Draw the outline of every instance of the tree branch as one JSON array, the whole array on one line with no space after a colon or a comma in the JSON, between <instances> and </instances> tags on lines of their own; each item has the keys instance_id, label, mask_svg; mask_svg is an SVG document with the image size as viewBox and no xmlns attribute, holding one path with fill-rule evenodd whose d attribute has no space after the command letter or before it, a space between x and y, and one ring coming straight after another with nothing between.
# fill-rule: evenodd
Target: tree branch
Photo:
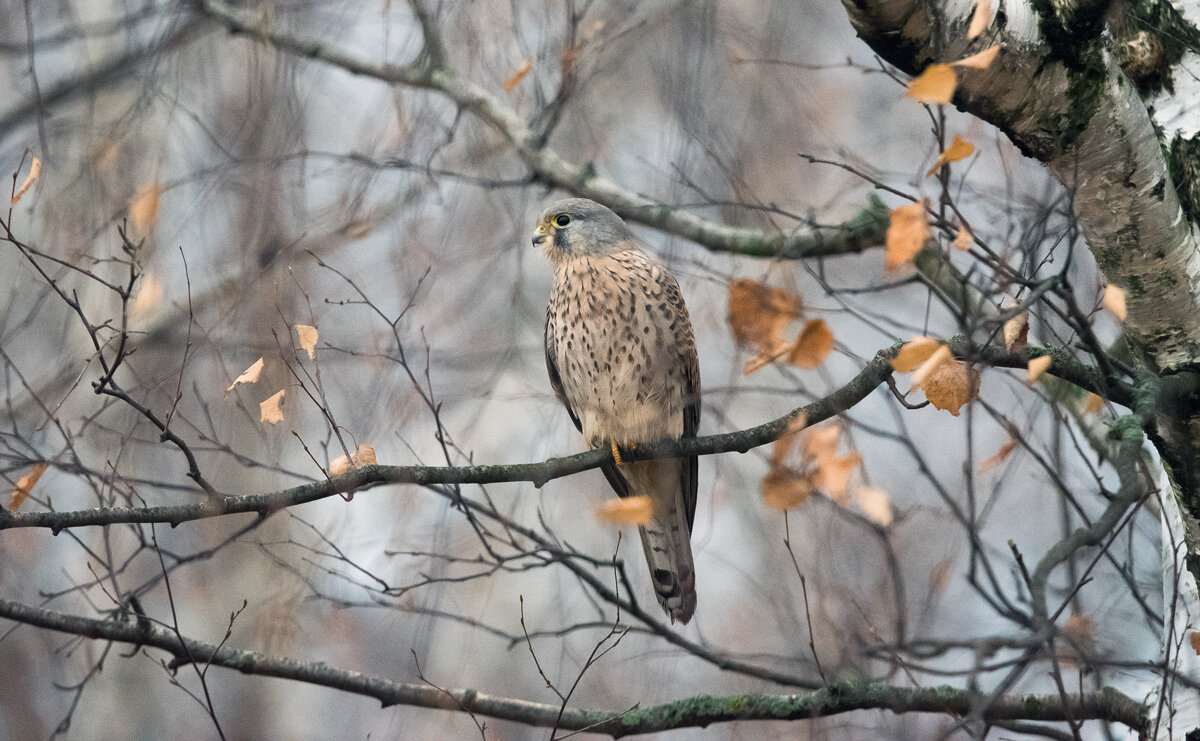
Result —
<instances>
[{"instance_id":1,"label":"tree branch","mask_svg":"<svg viewBox=\"0 0 1200 741\"><path fill-rule=\"evenodd\" d=\"M271 29L264 19L249 19L246 14L219 0L198 0L196 10L231 30L289 54L318 61L355 74L390 83L438 92L481 119L510 142L535 179L607 205L623 217L700 244L709 249L752 256L790 258L828 256L859 252L882 243L887 228L889 209L877 199L851 219L834 226L813 226L801 231L769 233L761 229L729 226L710 221L688 211L641 196L596 173L590 164L573 163L542 143L539 134L526 125L519 113L483 87L461 78L451 69L434 63L437 58L424 55L408 65L375 64L319 43ZM423 29L431 23L422 10L418 15Z\"/></svg>"},{"instance_id":2,"label":"tree branch","mask_svg":"<svg viewBox=\"0 0 1200 741\"><path fill-rule=\"evenodd\" d=\"M977 41L968 41L965 31L972 4L923 3L916 0L842 0L857 32L878 54L905 71L915 75L932 62L950 62L995 44L1001 51L987 70L961 69L954 99L956 106L998 127L1026 154L1046 164L1058 180L1075 191L1074 206L1082 231L1107 281L1126 290L1128 312L1123 329L1158 368L1172 368L1200 357L1200 298L1193 287L1200 284L1200 260L1194 259L1198 248L1166 164L1163 149L1144 104L1107 49L1098 32L1087 40L1067 39L1068 30L1040 14L1052 6L1023 0Z\"/></svg>"},{"instance_id":3,"label":"tree branch","mask_svg":"<svg viewBox=\"0 0 1200 741\"><path fill-rule=\"evenodd\" d=\"M324 480L264 494L207 497L204 501L191 504L139 508L109 507L86 510L9 513L0 507L0 530L15 528L49 528L55 533L68 528L126 523L167 523L173 526L190 521L240 513L256 513L263 517L280 509L385 484L473 484L529 481L539 488L546 482L598 467L611 460L611 450L604 448L534 463L473 465L469 466L368 466ZM710 455L736 451L742 453L779 439L796 419L803 418L807 425L818 424L853 407L892 375L891 361L900 344L882 350L849 382L825 397L768 422L744 430L641 446L622 452L622 458L629 461L697 455ZM1126 405L1130 392L1124 387L1106 383L1099 372L1064 356L1054 355L1048 372ZM968 346L964 341L952 341L951 345L957 355L970 350L970 359L1001 367L1024 368L1029 358L1046 353L1033 347L1021 353L1007 353L994 348Z\"/></svg>"},{"instance_id":4,"label":"tree branch","mask_svg":"<svg viewBox=\"0 0 1200 741\"><path fill-rule=\"evenodd\" d=\"M335 689L378 699L383 706L404 705L478 714L536 726L586 731L617 737L691 727L705 727L714 723L753 720L794 720L831 716L863 709L886 709L895 712L926 712L968 715L980 697L974 693L945 686L919 688L896 687L869 681L844 681L816 691L782 695L751 694L728 696L701 695L650 707L636 707L624 712L571 708L485 694L472 689L448 689L400 682L331 667L322 662L307 662L200 642L148 621L91 619L0 599L0 617L46 629L90 638L161 649L176 658L171 666L180 666L201 657L210 665L234 669L244 674L282 678ZM1019 720L1056 721L1092 719L1120 723L1142 734L1149 723L1143 706L1112 688L1064 698L1056 695L1007 696L994 701L982 712L985 720Z\"/></svg>"}]
</instances>

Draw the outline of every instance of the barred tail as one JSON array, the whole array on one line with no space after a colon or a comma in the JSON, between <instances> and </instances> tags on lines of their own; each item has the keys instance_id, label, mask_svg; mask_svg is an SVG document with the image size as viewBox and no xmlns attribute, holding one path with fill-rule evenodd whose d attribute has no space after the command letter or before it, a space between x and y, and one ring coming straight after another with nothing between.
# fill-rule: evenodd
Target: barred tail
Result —
<instances>
[{"instance_id":1,"label":"barred tail","mask_svg":"<svg viewBox=\"0 0 1200 741\"><path fill-rule=\"evenodd\" d=\"M695 586L695 572L690 541L690 528L684 504L680 468L678 461L648 461L622 465L622 472L629 480L631 493L648 495L654 503L654 515L651 521L639 529L652 582L658 601L673 623L678 621L686 625L693 616L697 601Z\"/></svg>"}]
</instances>

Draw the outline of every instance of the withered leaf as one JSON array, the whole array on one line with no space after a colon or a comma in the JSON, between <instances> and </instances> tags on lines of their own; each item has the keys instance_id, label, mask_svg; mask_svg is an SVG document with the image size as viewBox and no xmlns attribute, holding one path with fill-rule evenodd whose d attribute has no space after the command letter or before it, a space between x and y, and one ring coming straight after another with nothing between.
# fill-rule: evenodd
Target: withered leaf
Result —
<instances>
[{"instance_id":1,"label":"withered leaf","mask_svg":"<svg viewBox=\"0 0 1200 741\"><path fill-rule=\"evenodd\" d=\"M955 72L950 65L942 64L931 64L917 77L908 84L906 96L914 99L921 103L932 104L940 104L949 103L953 96L957 81Z\"/></svg>"},{"instance_id":2,"label":"withered leaf","mask_svg":"<svg viewBox=\"0 0 1200 741\"><path fill-rule=\"evenodd\" d=\"M818 465L816 479L820 487L830 494L839 504L844 504L847 496L849 480L854 471L861 465L862 455L857 452L829 459Z\"/></svg>"},{"instance_id":3,"label":"withered leaf","mask_svg":"<svg viewBox=\"0 0 1200 741\"><path fill-rule=\"evenodd\" d=\"M1107 309L1119 320L1124 321L1127 315L1126 308L1126 294L1124 290L1117 286L1109 284L1105 286L1102 301L1103 306Z\"/></svg>"},{"instance_id":4,"label":"withered leaf","mask_svg":"<svg viewBox=\"0 0 1200 741\"><path fill-rule=\"evenodd\" d=\"M1005 348L1011 352L1021 352L1027 345L1027 339L1029 330L1028 313L1023 312L1005 322L1003 329Z\"/></svg>"},{"instance_id":5,"label":"withered leaf","mask_svg":"<svg viewBox=\"0 0 1200 741\"><path fill-rule=\"evenodd\" d=\"M991 25L993 16L991 0L978 0L977 2L969 24L967 35L968 40L973 40Z\"/></svg>"},{"instance_id":6,"label":"withered leaf","mask_svg":"<svg viewBox=\"0 0 1200 741\"><path fill-rule=\"evenodd\" d=\"M937 370L948 363L953 362L953 357L949 347L945 345L939 345L917 369L911 379L913 389L919 389L925 386L928 381Z\"/></svg>"},{"instance_id":7,"label":"withered leaf","mask_svg":"<svg viewBox=\"0 0 1200 741\"><path fill-rule=\"evenodd\" d=\"M257 383L264 367L264 358L261 357L239 375L225 391L230 391L238 385L244 383Z\"/></svg>"},{"instance_id":8,"label":"withered leaf","mask_svg":"<svg viewBox=\"0 0 1200 741\"><path fill-rule=\"evenodd\" d=\"M20 478L11 493L11 498L9 510L15 512L30 495L34 487L48 467L48 463L44 462L34 464L28 473Z\"/></svg>"},{"instance_id":9,"label":"withered leaf","mask_svg":"<svg viewBox=\"0 0 1200 741\"><path fill-rule=\"evenodd\" d=\"M965 252L969 251L974 242L974 238L969 228L964 225L959 227L953 240L952 244L955 249L961 252Z\"/></svg>"},{"instance_id":10,"label":"withered leaf","mask_svg":"<svg viewBox=\"0 0 1200 741\"><path fill-rule=\"evenodd\" d=\"M789 363L803 369L814 369L822 364L834 347L834 335L822 319L808 321L793 346L788 356Z\"/></svg>"},{"instance_id":11,"label":"withered leaf","mask_svg":"<svg viewBox=\"0 0 1200 741\"><path fill-rule=\"evenodd\" d=\"M729 323L735 340L739 346L754 346L757 350L757 355L748 362L744 373L748 374L768 364L787 351L789 344L783 337L783 331L789 323L800 316L802 305L801 298L782 289L774 288L750 279L741 279L731 282L729 290Z\"/></svg>"},{"instance_id":12,"label":"withered leaf","mask_svg":"<svg viewBox=\"0 0 1200 741\"><path fill-rule=\"evenodd\" d=\"M295 325L296 330L301 347L308 353L310 360L315 358L315 350L319 337L318 330L314 327L306 325Z\"/></svg>"},{"instance_id":13,"label":"withered leaf","mask_svg":"<svg viewBox=\"0 0 1200 741\"><path fill-rule=\"evenodd\" d=\"M653 504L649 496L633 496L625 498L610 499L597 506L594 513L597 520L604 523L622 526L638 526L648 524L653 516Z\"/></svg>"},{"instance_id":14,"label":"withered leaf","mask_svg":"<svg viewBox=\"0 0 1200 741\"><path fill-rule=\"evenodd\" d=\"M930 234L926 210L928 198L921 201L893 209L890 214L889 224L885 237L885 269L890 271L910 262L923 247Z\"/></svg>"},{"instance_id":15,"label":"withered leaf","mask_svg":"<svg viewBox=\"0 0 1200 741\"><path fill-rule=\"evenodd\" d=\"M532 70L532 58L527 58L521 62L512 76L507 79L501 84L506 94L511 94L516 87Z\"/></svg>"},{"instance_id":16,"label":"withered leaf","mask_svg":"<svg viewBox=\"0 0 1200 741\"><path fill-rule=\"evenodd\" d=\"M163 191L161 185L151 184L140 188L129 208L129 217L136 230L143 234L147 234L157 223L160 200Z\"/></svg>"},{"instance_id":17,"label":"withered leaf","mask_svg":"<svg viewBox=\"0 0 1200 741\"><path fill-rule=\"evenodd\" d=\"M366 445L358 445L350 457L343 455L331 461L329 471L330 476L346 473L353 469L376 464L376 454L372 446Z\"/></svg>"},{"instance_id":18,"label":"withered leaf","mask_svg":"<svg viewBox=\"0 0 1200 741\"><path fill-rule=\"evenodd\" d=\"M25 193L29 190L39 177L42 164L40 158L34 157L31 163L30 170L20 188L11 198L10 205L16 205L21 199Z\"/></svg>"},{"instance_id":19,"label":"withered leaf","mask_svg":"<svg viewBox=\"0 0 1200 741\"><path fill-rule=\"evenodd\" d=\"M974 151L974 146L957 135L955 135L949 147L941 153L936 161L926 174L927 177L934 174L945 165L954 162L961 160L971 155Z\"/></svg>"},{"instance_id":20,"label":"withered leaf","mask_svg":"<svg viewBox=\"0 0 1200 741\"><path fill-rule=\"evenodd\" d=\"M803 455L806 460L814 463L819 466L831 460L836 456L840 434L840 428L832 423L820 427L810 428L804 437L802 445Z\"/></svg>"},{"instance_id":21,"label":"withered leaf","mask_svg":"<svg viewBox=\"0 0 1200 741\"><path fill-rule=\"evenodd\" d=\"M889 526L893 520L893 513L889 496L886 491L877 488L862 486L855 492L855 500L858 507L869 520L883 527Z\"/></svg>"},{"instance_id":22,"label":"withered leaf","mask_svg":"<svg viewBox=\"0 0 1200 741\"><path fill-rule=\"evenodd\" d=\"M942 344L939 340L929 337L917 337L901 347L897 355L892 361L893 368L896 372L905 373L914 371L932 355Z\"/></svg>"},{"instance_id":23,"label":"withered leaf","mask_svg":"<svg viewBox=\"0 0 1200 741\"><path fill-rule=\"evenodd\" d=\"M812 484L804 474L781 465L772 465L770 471L763 479L761 483L761 494L765 505L775 510L785 511L799 506L811 496L813 489Z\"/></svg>"},{"instance_id":24,"label":"withered leaf","mask_svg":"<svg viewBox=\"0 0 1200 741\"><path fill-rule=\"evenodd\" d=\"M978 69L985 69L992 64L999 52L1000 48L998 45L994 45L978 53L954 62L954 66Z\"/></svg>"},{"instance_id":25,"label":"withered leaf","mask_svg":"<svg viewBox=\"0 0 1200 741\"><path fill-rule=\"evenodd\" d=\"M981 473L991 470L999 465L1007 459L1015 449L1018 444L1017 440L1010 435L1009 437L996 454L988 458L980 464L979 469Z\"/></svg>"},{"instance_id":26,"label":"withered leaf","mask_svg":"<svg viewBox=\"0 0 1200 741\"><path fill-rule=\"evenodd\" d=\"M962 406L978 396L980 381L980 373L960 360L953 360L939 366L924 383L923 387L926 397L936 408L950 412L953 416L958 416Z\"/></svg>"},{"instance_id":27,"label":"withered leaf","mask_svg":"<svg viewBox=\"0 0 1200 741\"><path fill-rule=\"evenodd\" d=\"M282 411L282 406L286 393L286 389L281 389L277 393L260 403L260 421L264 423L276 424L284 419Z\"/></svg>"},{"instance_id":28,"label":"withered leaf","mask_svg":"<svg viewBox=\"0 0 1200 741\"><path fill-rule=\"evenodd\" d=\"M1035 382L1051 365L1051 358L1048 354L1029 360L1027 366L1027 382L1031 384Z\"/></svg>"}]
</instances>

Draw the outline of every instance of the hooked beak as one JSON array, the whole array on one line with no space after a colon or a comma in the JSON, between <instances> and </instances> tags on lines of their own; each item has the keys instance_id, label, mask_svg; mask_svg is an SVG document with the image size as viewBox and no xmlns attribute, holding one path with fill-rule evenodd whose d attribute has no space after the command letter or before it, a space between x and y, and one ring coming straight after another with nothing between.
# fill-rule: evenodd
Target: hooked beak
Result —
<instances>
[{"instance_id":1,"label":"hooked beak","mask_svg":"<svg viewBox=\"0 0 1200 741\"><path fill-rule=\"evenodd\" d=\"M532 243L534 247L540 247L544 245L549 238L546 227L543 225L538 225L535 234L532 238Z\"/></svg>"}]
</instances>

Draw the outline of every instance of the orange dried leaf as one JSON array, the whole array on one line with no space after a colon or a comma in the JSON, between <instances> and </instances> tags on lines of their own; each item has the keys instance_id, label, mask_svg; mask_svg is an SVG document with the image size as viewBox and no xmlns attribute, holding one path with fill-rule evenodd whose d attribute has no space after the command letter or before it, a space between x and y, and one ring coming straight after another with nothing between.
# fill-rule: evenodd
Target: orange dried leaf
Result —
<instances>
[{"instance_id":1,"label":"orange dried leaf","mask_svg":"<svg viewBox=\"0 0 1200 741\"><path fill-rule=\"evenodd\" d=\"M130 305L131 314L136 319L144 319L156 311L161 304L165 293L165 289L161 278L151 272L144 275L138 284L136 293Z\"/></svg>"},{"instance_id":2,"label":"orange dried leaf","mask_svg":"<svg viewBox=\"0 0 1200 741\"><path fill-rule=\"evenodd\" d=\"M1094 393L1089 393L1084 408L1084 414L1092 414L1100 412L1103 408L1104 404L1103 398Z\"/></svg>"},{"instance_id":3,"label":"orange dried leaf","mask_svg":"<svg viewBox=\"0 0 1200 741\"><path fill-rule=\"evenodd\" d=\"M819 466L824 464L836 456L840 434L839 427L831 424L821 427L811 428L804 438L803 445L803 455L806 460L814 463Z\"/></svg>"},{"instance_id":4,"label":"orange dried leaf","mask_svg":"<svg viewBox=\"0 0 1200 741\"><path fill-rule=\"evenodd\" d=\"M817 468L817 479L821 488L830 494L838 503L844 503L847 495L849 478L862 462L862 454L853 453L847 455L835 457L826 461Z\"/></svg>"},{"instance_id":5,"label":"orange dried leaf","mask_svg":"<svg viewBox=\"0 0 1200 741\"><path fill-rule=\"evenodd\" d=\"M511 94L520 81L530 73L532 69L532 62L531 58L527 58L519 65L513 75L506 79L502 84L502 86L506 94Z\"/></svg>"},{"instance_id":6,"label":"orange dried leaf","mask_svg":"<svg viewBox=\"0 0 1200 741\"><path fill-rule=\"evenodd\" d=\"M800 434L807 427L806 416L802 411L789 424L785 432L774 442L772 454L770 460L772 464L783 465Z\"/></svg>"},{"instance_id":7,"label":"orange dried leaf","mask_svg":"<svg viewBox=\"0 0 1200 741\"><path fill-rule=\"evenodd\" d=\"M905 373L914 371L923 363L943 344L939 341L930 337L917 337L901 347L897 355L892 361L893 368L896 372Z\"/></svg>"},{"instance_id":8,"label":"orange dried leaf","mask_svg":"<svg viewBox=\"0 0 1200 741\"><path fill-rule=\"evenodd\" d=\"M10 205L16 205L37 180L40 175L41 165L41 160L35 156L32 160L29 173L23 182L20 188L11 198Z\"/></svg>"},{"instance_id":9,"label":"orange dried leaf","mask_svg":"<svg viewBox=\"0 0 1200 741\"><path fill-rule=\"evenodd\" d=\"M308 353L310 360L315 358L315 350L318 340L318 330L314 327L306 325L295 325L301 347Z\"/></svg>"},{"instance_id":10,"label":"orange dried leaf","mask_svg":"<svg viewBox=\"0 0 1200 741\"><path fill-rule=\"evenodd\" d=\"M802 305L801 298L784 290L770 287L751 279L741 279L731 283L729 291L729 313L728 318L735 341L741 346L754 346L757 350L757 355L747 363L743 373L749 374L772 362L788 350L789 344L781 335L789 323L800 316Z\"/></svg>"},{"instance_id":11,"label":"orange dried leaf","mask_svg":"<svg viewBox=\"0 0 1200 741\"><path fill-rule=\"evenodd\" d=\"M282 389L264 401L260 403L260 421L264 423L276 424L284 419L282 411L282 406L286 393L286 389Z\"/></svg>"},{"instance_id":12,"label":"orange dried leaf","mask_svg":"<svg viewBox=\"0 0 1200 741\"><path fill-rule=\"evenodd\" d=\"M1068 619L1064 627L1064 632L1070 635L1077 641L1086 642L1090 642L1094 634L1094 626L1092 617L1078 614L1072 614Z\"/></svg>"},{"instance_id":13,"label":"orange dried leaf","mask_svg":"<svg viewBox=\"0 0 1200 741\"><path fill-rule=\"evenodd\" d=\"M1003 329L1005 348L1011 352L1021 352L1027 345L1027 339L1029 330L1028 313L1023 312L1005 322Z\"/></svg>"},{"instance_id":14,"label":"orange dried leaf","mask_svg":"<svg viewBox=\"0 0 1200 741\"><path fill-rule=\"evenodd\" d=\"M889 496L885 490L871 487L861 487L856 491L855 498L858 507L869 520L882 527L887 527L893 522L893 514Z\"/></svg>"},{"instance_id":15,"label":"orange dried leaf","mask_svg":"<svg viewBox=\"0 0 1200 741\"><path fill-rule=\"evenodd\" d=\"M788 355L788 363L804 369L814 369L823 363L830 353L834 345L834 335L823 320L818 319L807 322Z\"/></svg>"},{"instance_id":16,"label":"orange dried leaf","mask_svg":"<svg viewBox=\"0 0 1200 741\"><path fill-rule=\"evenodd\" d=\"M782 289L774 288L750 279L740 279L730 283L729 296L729 322L736 342L740 345L772 346L778 343L780 332L788 322L800 316L802 305L801 298Z\"/></svg>"},{"instance_id":17,"label":"orange dried leaf","mask_svg":"<svg viewBox=\"0 0 1200 741\"><path fill-rule=\"evenodd\" d=\"M811 496L813 489L812 484L807 477L783 466L772 465L770 471L761 483L761 494L765 505L773 509L784 511L800 506Z\"/></svg>"},{"instance_id":18,"label":"orange dried leaf","mask_svg":"<svg viewBox=\"0 0 1200 741\"><path fill-rule=\"evenodd\" d=\"M226 390L227 392L231 391L238 385L244 383L255 383L258 381L264 366L264 358L261 357L240 374Z\"/></svg>"},{"instance_id":19,"label":"orange dried leaf","mask_svg":"<svg viewBox=\"0 0 1200 741\"><path fill-rule=\"evenodd\" d=\"M330 462L328 474L331 476L337 476L349 472L352 468L350 456L342 455Z\"/></svg>"},{"instance_id":20,"label":"orange dried leaf","mask_svg":"<svg viewBox=\"0 0 1200 741\"><path fill-rule=\"evenodd\" d=\"M923 247L930 234L926 210L928 199L897 208L891 211L889 223L885 239L885 268L890 272L901 265L909 263Z\"/></svg>"},{"instance_id":21,"label":"orange dried leaf","mask_svg":"<svg viewBox=\"0 0 1200 741\"><path fill-rule=\"evenodd\" d=\"M1069 645L1064 649L1065 658L1073 661L1092 652L1094 643L1094 627L1092 615L1071 614L1063 628L1064 636L1069 639Z\"/></svg>"},{"instance_id":22,"label":"orange dried leaf","mask_svg":"<svg viewBox=\"0 0 1200 741\"><path fill-rule=\"evenodd\" d=\"M1017 445L1017 440L1011 436L1007 440L1001 447L997 453L984 461L980 464L979 469L980 473L989 471L996 467L1007 459L1015 449Z\"/></svg>"},{"instance_id":23,"label":"orange dried leaf","mask_svg":"<svg viewBox=\"0 0 1200 741\"><path fill-rule=\"evenodd\" d=\"M954 162L959 161L971 155L974 151L974 147L971 143L964 141L960 136L955 135L949 147L939 155L934 164L926 174L927 177L932 175L945 165Z\"/></svg>"},{"instance_id":24,"label":"orange dried leaf","mask_svg":"<svg viewBox=\"0 0 1200 741\"><path fill-rule=\"evenodd\" d=\"M907 87L906 96L926 104L940 104L949 103L953 95L956 85L956 75L951 65L941 64L933 64L928 67L917 77L912 80Z\"/></svg>"},{"instance_id":25,"label":"orange dried leaf","mask_svg":"<svg viewBox=\"0 0 1200 741\"><path fill-rule=\"evenodd\" d=\"M936 408L948 411L954 416L958 416L961 407L978 396L980 381L980 373L962 361L954 360L940 366L926 381L923 387L926 397Z\"/></svg>"},{"instance_id":26,"label":"orange dried leaf","mask_svg":"<svg viewBox=\"0 0 1200 741\"><path fill-rule=\"evenodd\" d=\"M366 466L377 465L376 451L372 446L363 444L358 446L354 452L353 457L353 462L356 467L362 467Z\"/></svg>"},{"instance_id":27,"label":"orange dried leaf","mask_svg":"<svg viewBox=\"0 0 1200 741\"><path fill-rule=\"evenodd\" d=\"M917 369L911 379L913 389L919 389L923 387L936 371L944 365L953 361L953 356L948 346L939 345L934 351Z\"/></svg>"},{"instance_id":28,"label":"orange dried leaf","mask_svg":"<svg viewBox=\"0 0 1200 741\"><path fill-rule=\"evenodd\" d=\"M157 221L160 200L162 192L161 185L150 185L140 188L129 209L129 217L135 229L143 234L147 233L153 228Z\"/></svg>"},{"instance_id":29,"label":"orange dried leaf","mask_svg":"<svg viewBox=\"0 0 1200 741\"><path fill-rule=\"evenodd\" d=\"M1048 354L1030 360L1027 365L1027 382L1032 384L1048 369L1051 364L1051 358Z\"/></svg>"},{"instance_id":30,"label":"orange dried leaf","mask_svg":"<svg viewBox=\"0 0 1200 741\"><path fill-rule=\"evenodd\" d=\"M369 445L359 445L351 456L339 456L330 463L329 473L331 476L343 474L360 467L376 464L375 450Z\"/></svg>"},{"instance_id":31,"label":"orange dried leaf","mask_svg":"<svg viewBox=\"0 0 1200 741\"><path fill-rule=\"evenodd\" d=\"M11 493L10 511L15 512L20 506L30 495L33 488L48 467L48 463L42 462L34 465L26 475L20 478Z\"/></svg>"},{"instance_id":32,"label":"orange dried leaf","mask_svg":"<svg viewBox=\"0 0 1200 741\"><path fill-rule=\"evenodd\" d=\"M1189 637L1189 641L1192 648L1199 656L1200 654L1200 632L1192 631Z\"/></svg>"},{"instance_id":33,"label":"orange dried leaf","mask_svg":"<svg viewBox=\"0 0 1200 741\"><path fill-rule=\"evenodd\" d=\"M653 516L653 504L649 496L633 496L619 499L610 499L595 508L594 515L601 522L620 526L629 525L638 526L648 524Z\"/></svg>"},{"instance_id":34,"label":"orange dried leaf","mask_svg":"<svg viewBox=\"0 0 1200 741\"><path fill-rule=\"evenodd\" d=\"M961 252L965 252L969 251L974 241L973 233L965 226L960 226L952 243L955 249Z\"/></svg>"},{"instance_id":35,"label":"orange dried leaf","mask_svg":"<svg viewBox=\"0 0 1200 741\"><path fill-rule=\"evenodd\" d=\"M1127 315L1126 308L1126 295L1124 290L1117 286L1110 284L1105 286L1102 301L1103 306L1107 309L1119 320L1124 321Z\"/></svg>"},{"instance_id":36,"label":"orange dried leaf","mask_svg":"<svg viewBox=\"0 0 1200 741\"><path fill-rule=\"evenodd\" d=\"M991 25L993 14L991 0L978 0L971 18L967 34L968 40L973 40Z\"/></svg>"},{"instance_id":37,"label":"orange dried leaf","mask_svg":"<svg viewBox=\"0 0 1200 741\"><path fill-rule=\"evenodd\" d=\"M985 69L992 64L999 52L999 45L994 45L982 51L953 63L954 66L978 69Z\"/></svg>"}]
</instances>

